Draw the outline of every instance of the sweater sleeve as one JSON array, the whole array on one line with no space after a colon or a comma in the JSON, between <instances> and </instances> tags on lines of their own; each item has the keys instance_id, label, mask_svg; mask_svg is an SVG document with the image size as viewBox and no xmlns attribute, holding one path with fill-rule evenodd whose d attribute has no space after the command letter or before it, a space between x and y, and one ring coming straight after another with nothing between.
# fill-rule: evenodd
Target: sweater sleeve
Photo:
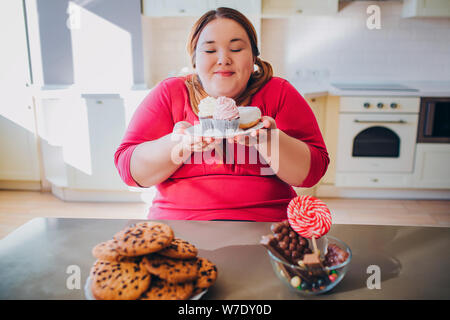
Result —
<instances>
[{"instance_id":1,"label":"sweater sleeve","mask_svg":"<svg viewBox=\"0 0 450 320\"><path fill-rule=\"evenodd\" d=\"M308 104L298 91L287 81L284 80L279 103L280 108L276 115L275 120L279 129L290 136L300 140L307 144L310 150L311 156L311 163L309 172L306 178L300 185L296 185L296 187L312 187L317 184L326 172L329 162L329 158L327 150L315 116Z\"/></svg>"},{"instance_id":2,"label":"sweater sleeve","mask_svg":"<svg viewBox=\"0 0 450 320\"><path fill-rule=\"evenodd\" d=\"M129 186L139 186L132 176L130 169L130 160L133 152L138 145L144 142L158 139L163 136L169 134L173 129L174 123L172 115L170 93L168 86L170 85L170 80L165 80L152 89L136 110L129 124L122 141L115 153L114 159L116 167L122 180Z\"/></svg>"}]
</instances>

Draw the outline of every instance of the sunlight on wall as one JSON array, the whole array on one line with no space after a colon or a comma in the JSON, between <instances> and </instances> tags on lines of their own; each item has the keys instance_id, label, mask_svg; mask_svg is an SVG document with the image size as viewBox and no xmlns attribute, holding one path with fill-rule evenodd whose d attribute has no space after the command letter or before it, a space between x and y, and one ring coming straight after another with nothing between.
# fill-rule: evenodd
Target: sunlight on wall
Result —
<instances>
[{"instance_id":1,"label":"sunlight on wall","mask_svg":"<svg viewBox=\"0 0 450 320\"><path fill-rule=\"evenodd\" d=\"M80 14L79 21L79 25L71 29L72 45L73 50L74 74L75 84L81 88L85 88L89 91L116 88L130 88L133 84L133 78L132 43L130 33L115 25L101 17L83 8L78 6ZM77 6L72 1L70 6Z\"/></svg>"}]
</instances>

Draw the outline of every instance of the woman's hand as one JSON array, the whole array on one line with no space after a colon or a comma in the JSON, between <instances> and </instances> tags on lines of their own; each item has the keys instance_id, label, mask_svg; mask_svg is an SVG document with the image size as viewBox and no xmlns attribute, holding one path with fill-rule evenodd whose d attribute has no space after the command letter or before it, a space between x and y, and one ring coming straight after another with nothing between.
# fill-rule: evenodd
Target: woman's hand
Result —
<instances>
[{"instance_id":1,"label":"woman's hand","mask_svg":"<svg viewBox=\"0 0 450 320\"><path fill-rule=\"evenodd\" d=\"M275 129L277 128L276 124L275 119L269 116L263 116L260 121L263 122L264 127L251 132L249 135L239 135L228 139L228 143L236 143L248 146L252 146L264 144L270 142L270 135L269 130Z\"/></svg>"},{"instance_id":2,"label":"woman's hand","mask_svg":"<svg viewBox=\"0 0 450 320\"><path fill-rule=\"evenodd\" d=\"M183 150L198 152L202 152L209 151L215 148L216 144L221 142L220 141L211 137L192 136L186 129L193 125L186 121L178 121L174 126L172 133L172 135L179 139L182 145Z\"/></svg>"}]
</instances>

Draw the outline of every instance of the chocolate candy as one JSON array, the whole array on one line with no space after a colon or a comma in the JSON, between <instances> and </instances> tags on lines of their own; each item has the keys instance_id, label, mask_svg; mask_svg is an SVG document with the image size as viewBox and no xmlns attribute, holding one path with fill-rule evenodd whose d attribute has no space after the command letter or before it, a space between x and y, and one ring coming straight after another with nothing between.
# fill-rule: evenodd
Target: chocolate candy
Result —
<instances>
[{"instance_id":1,"label":"chocolate candy","mask_svg":"<svg viewBox=\"0 0 450 320\"><path fill-rule=\"evenodd\" d=\"M305 254L303 260L303 264L308 268L322 268L322 264L320 260L319 254L315 253L311 253L313 254Z\"/></svg>"},{"instance_id":2,"label":"chocolate candy","mask_svg":"<svg viewBox=\"0 0 450 320\"><path fill-rule=\"evenodd\" d=\"M298 234L293 230L289 224L288 220L286 220L281 222L272 224L271 229L274 235L274 246L277 251L289 262L296 265L299 261L303 259L304 254L313 252L309 248L309 244L307 240Z\"/></svg>"},{"instance_id":3,"label":"chocolate candy","mask_svg":"<svg viewBox=\"0 0 450 320\"><path fill-rule=\"evenodd\" d=\"M266 235L261 237L260 244L262 245L268 250L276 257L280 260L289 263L293 262L286 260L283 254L278 251L278 243L273 235ZM279 267L282 272L282 275L290 281L294 277L296 276L309 282L313 281L310 277L307 272L298 270L287 266L281 263L277 263Z\"/></svg>"},{"instance_id":4,"label":"chocolate candy","mask_svg":"<svg viewBox=\"0 0 450 320\"><path fill-rule=\"evenodd\" d=\"M334 244L329 244L327 249L327 253L325 257L324 265L328 267L334 266L342 263L348 259L349 253L341 248Z\"/></svg>"}]
</instances>

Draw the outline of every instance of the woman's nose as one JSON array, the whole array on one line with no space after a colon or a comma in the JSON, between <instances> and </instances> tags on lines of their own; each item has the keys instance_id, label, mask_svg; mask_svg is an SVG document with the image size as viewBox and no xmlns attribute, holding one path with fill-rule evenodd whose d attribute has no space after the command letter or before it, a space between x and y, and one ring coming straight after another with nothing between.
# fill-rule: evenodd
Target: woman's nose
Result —
<instances>
[{"instance_id":1,"label":"woman's nose","mask_svg":"<svg viewBox=\"0 0 450 320\"><path fill-rule=\"evenodd\" d=\"M227 65L231 64L231 60L227 53L225 52L220 52L219 55L218 59L217 64L222 65Z\"/></svg>"}]
</instances>

